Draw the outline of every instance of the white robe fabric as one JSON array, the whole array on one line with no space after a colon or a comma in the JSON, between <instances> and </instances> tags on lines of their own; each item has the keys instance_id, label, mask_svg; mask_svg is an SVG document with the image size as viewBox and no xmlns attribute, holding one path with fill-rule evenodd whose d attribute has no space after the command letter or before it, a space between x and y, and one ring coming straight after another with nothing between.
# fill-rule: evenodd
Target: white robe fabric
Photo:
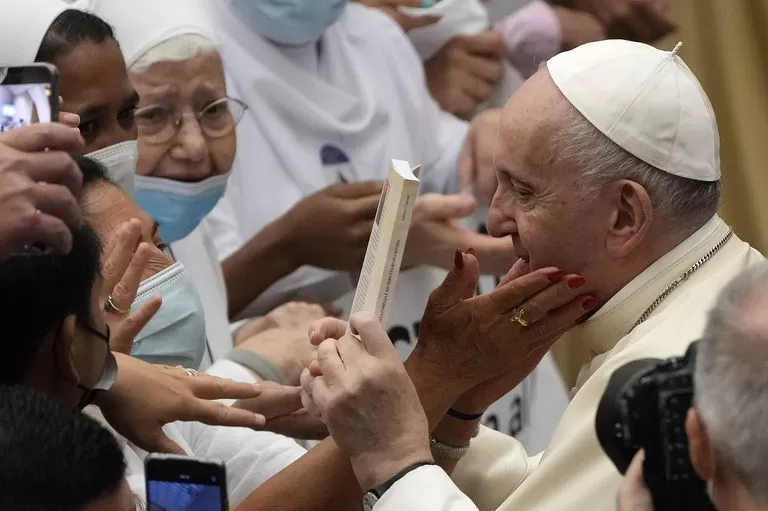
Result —
<instances>
[{"instance_id":1,"label":"white robe fabric","mask_svg":"<svg viewBox=\"0 0 768 511\"><path fill-rule=\"evenodd\" d=\"M635 278L588 321L567 334L569 338L580 338L588 341L592 356L583 367L574 397L563 417L548 448L543 453L529 458L519 442L503 434L482 427L479 436L472 441L469 452L459 463L453 475L453 482L435 469L407 476L375 507L376 511L467 511L472 510L525 511L606 511L615 509L616 494L622 478L599 446L594 425L597 406L613 371L632 360L651 357L662 358L682 355L690 344L700 337L706 323L707 315L721 289L744 269L765 260L761 254L734 236L706 263L675 289L642 324L633 329L635 322L666 287L726 237L729 227L718 217L714 217L710 222ZM460 488L474 503L461 499Z\"/></svg>"},{"instance_id":2,"label":"white robe fabric","mask_svg":"<svg viewBox=\"0 0 768 511\"><path fill-rule=\"evenodd\" d=\"M307 452L291 439L269 433L255 431L245 428L231 428L206 426L200 423L173 423L165 426L164 431L169 438L177 443L188 455L205 459L219 460L225 463L227 475L227 488L230 505L234 508L257 488L288 465ZM123 452L126 464L126 478L135 498L137 511L147 510L144 461L148 453L129 442L110 427L97 408L89 407L85 412L96 419L114 435Z\"/></svg>"},{"instance_id":3,"label":"white robe fabric","mask_svg":"<svg viewBox=\"0 0 768 511\"><path fill-rule=\"evenodd\" d=\"M227 257L263 228L288 210L304 197L339 181L339 173L348 181L379 180L385 177L390 159L403 159L422 166L422 191L455 192L458 157L467 133L467 124L440 110L426 89L421 61L398 25L379 11L350 3L338 22L327 29L318 49L315 45L299 48L280 48L260 38L243 23L227 2L211 1L223 41L222 50L232 95L239 96L250 106L238 128L239 144L236 165L226 194L209 219L221 259ZM272 286L249 307L246 315L257 315L291 299L333 301L355 286L348 275L305 266ZM347 162L335 163L322 159L329 146L343 153Z\"/></svg>"}]
</instances>

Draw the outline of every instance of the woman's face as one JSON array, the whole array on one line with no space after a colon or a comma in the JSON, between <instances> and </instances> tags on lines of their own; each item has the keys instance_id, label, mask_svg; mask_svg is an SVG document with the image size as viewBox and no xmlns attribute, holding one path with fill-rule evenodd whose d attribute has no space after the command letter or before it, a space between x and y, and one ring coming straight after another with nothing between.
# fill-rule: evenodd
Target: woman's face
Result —
<instances>
[{"instance_id":1,"label":"woman's face","mask_svg":"<svg viewBox=\"0 0 768 511\"><path fill-rule=\"evenodd\" d=\"M141 98L137 115L138 137L138 158L137 173L179 181L197 182L216 175L228 172L233 164L236 147L235 122L213 103L226 97L226 86L222 62L217 52L206 52L185 61L168 61L155 63L142 73L131 73L132 82ZM177 132L173 137L173 122L182 114L183 120ZM220 126L213 137L206 126L216 126ZM227 129L227 119L231 120L231 129Z\"/></svg>"},{"instance_id":2,"label":"woman's face","mask_svg":"<svg viewBox=\"0 0 768 511\"><path fill-rule=\"evenodd\" d=\"M138 102L138 96L130 83L121 51L115 40L110 39L102 43L82 42L64 55L56 59L54 63L59 69L61 90L60 94L63 98L62 110L78 114L81 119L80 129L86 143L85 153L89 153L109 146L128 141L135 140L137 136L133 113Z\"/></svg>"},{"instance_id":3,"label":"woman's face","mask_svg":"<svg viewBox=\"0 0 768 511\"><path fill-rule=\"evenodd\" d=\"M142 226L142 235L140 241L149 244L151 248L150 254L141 279L145 280L174 264L173 258L169 255L168 248L160 236L157 223L148 215L119 187L109 182L97 182L85 188L82 201L84 214L95 230L104 244L115 230L124 223L134 218L139 220Z\"/></svg>"}]
</instances>

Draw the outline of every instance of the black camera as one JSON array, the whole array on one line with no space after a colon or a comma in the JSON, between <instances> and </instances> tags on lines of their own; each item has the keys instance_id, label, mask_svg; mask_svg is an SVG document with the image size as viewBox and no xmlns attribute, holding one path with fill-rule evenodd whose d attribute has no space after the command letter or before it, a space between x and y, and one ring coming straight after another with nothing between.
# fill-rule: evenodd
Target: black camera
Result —
<instances>
[{"instance_id":1,"label":"black camera","mask_svg":"<svg viewBox=\"0 0 768 511\"><path fill-rule=\"evenodd\" d=\"M693 343L684 356L667 359L641 359L630 362L616 370L612 375L597 410L596 423L597 436L602 448L620 472L625 473L636 453L643 448L645 452L643 471L645 481L653 497L654 509L658 511L686 509L716 510L707 494L705 482L696 474L690 462L685 422L688 411L692 405L694 392L693 381L697 343Z\"/></svg>"}]
</instances>

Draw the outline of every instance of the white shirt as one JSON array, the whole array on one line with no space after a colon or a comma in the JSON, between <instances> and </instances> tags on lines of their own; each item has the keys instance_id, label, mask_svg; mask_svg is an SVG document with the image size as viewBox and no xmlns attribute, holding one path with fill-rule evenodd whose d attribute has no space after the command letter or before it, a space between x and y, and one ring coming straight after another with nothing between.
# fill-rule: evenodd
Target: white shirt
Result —
<instances>
[{"instance_id":1,"label":"white shirt","mask_svg":"<svg viewBox=\"0 0 768 511\"><path fill-rule=\"evenodd\" d=\"M328 29L319 45L284 50L260 38L239 19L227 2L216 2L214 7L223 41L222 51L232 95L241 97L250 107L238 127L238 151L235 167L225 196L208 219L220 258L226 258L267 225L306 196L337 182L339 173L354 181L383 179L393 157L423 165L421 191L453 192L456 187L458 157L467 133L468 125L441 110L427 90L421 61L403 31L386 14L354 3L349 4L339 21ZM347 275L305 266L272 286L249 307L247 315L262 314L276 305L292 299L331 301L352 289L354 284ZM343 152L348 162L323 164L321 154L328 145Z\"/></svg>"},{"instance_id":2,"label":"white shirt","mask_svg":"<svg viewBox=\"0 0 768 511\"><path fill-rule=\"evenodd\" d=\"M243 501L248 495L270 478L302 456L306 451L291 439L270 432L260 432L245 428L230 428L209 426L193 422L167 424L163 429L167 436L181 447L188 455L201 458L222 461L226 464L228 494L230 504L233 508ZM148 453L129 442L111 428L96 407L87 407L87 413L96 419L114 435L123 452L126 465L126 478L135 498L137 511L147 510L144 461Z\"/></svg>"}]
</instances>

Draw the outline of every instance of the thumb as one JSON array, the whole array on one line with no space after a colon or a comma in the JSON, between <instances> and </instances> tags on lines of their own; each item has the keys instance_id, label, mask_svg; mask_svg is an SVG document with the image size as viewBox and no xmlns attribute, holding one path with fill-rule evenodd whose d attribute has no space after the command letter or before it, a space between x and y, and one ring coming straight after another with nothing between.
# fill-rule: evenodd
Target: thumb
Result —
<instances>
[{"instance_id":1,"label":"thumb","mask_svg":"<svg viewBox=\"0 0 768 511\"><path fill-rule=\"evenodd\" d=\"M465 194L449 195L445 195L434 193L430 193L422 196L417 199L416 207L420 219L429 220L448 220L465 218L470 215L475 211L477 203L474 197Z\"/></svg>"},{"instance_id":2,"label":"thumb","mask_svg":"<svg viewBox=\"0 0 768 511\"><path fill-rule=\"evenodd\" d=\"M401 360L387 333L375 315L369 312L360 312L353 314L350 318L351 331L357 335L368 353L373 356L382 359L392 359Z\"/></svg>"},{"instance_id":3,"label":"thumb","mask_svg":"<svg viewBox=\"0 0 768 511\"><path fill-rule=\"evenodd\" d=\"M438 312L449 308L463 300L473 297L475 294L480 276L480 270L477 258L471 253L463 253L457 250L456 252L454 268L449 272L439 287L432 291L429 298L427 308L436 308Z\"/></svg>"},{"instance_id":4,"label":"thumb","mask_svg":"<svg viewBox=\"0 0 768 511\"><path fill-rule=\"evenodd\" d=\"M144 445L138 445L143 449L149 452L156 452L168 454L183 455L189 454L181 448L177 443L173 441L160 430L160 431L157 435Z\"/></svg>"}]
</instances>

